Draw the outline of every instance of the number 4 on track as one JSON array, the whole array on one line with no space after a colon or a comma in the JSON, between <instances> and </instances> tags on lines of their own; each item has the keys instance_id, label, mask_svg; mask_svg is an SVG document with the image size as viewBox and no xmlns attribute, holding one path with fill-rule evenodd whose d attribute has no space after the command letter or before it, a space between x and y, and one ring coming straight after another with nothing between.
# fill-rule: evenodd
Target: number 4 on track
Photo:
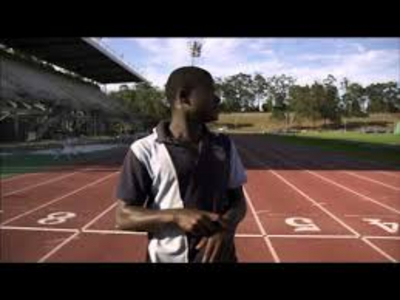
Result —
<instances>
[{"instance_id":1,"label":"number 4 on track","mask_svg":"<svg viewBox=\"0 0 400 300\"><path fill-rule=\"evenodd\" d=\"M398 232L399 226L399 224L395 222L382 222L381 219L363 218L364 221L369 223L371 225L375 225L386 231L386 232L394 234Z\"/></svg>"}]
</instances>

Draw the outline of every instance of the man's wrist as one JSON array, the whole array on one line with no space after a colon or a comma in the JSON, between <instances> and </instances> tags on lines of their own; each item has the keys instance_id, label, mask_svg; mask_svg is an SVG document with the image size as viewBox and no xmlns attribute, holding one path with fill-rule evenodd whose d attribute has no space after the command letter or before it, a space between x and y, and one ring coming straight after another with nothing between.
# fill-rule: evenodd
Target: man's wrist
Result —
<instances>
[{"instance_id":1,"label":"man's wrist","mask_svg":"<svg viewBox=\"0 0 400 300\"><path fill-rule=\"evenodd\" d=\"M229 215L222 215L221 219L223 223L225 229L229 231L233 231L236 230L237 224Z\"/></svg>"}]
</instances>

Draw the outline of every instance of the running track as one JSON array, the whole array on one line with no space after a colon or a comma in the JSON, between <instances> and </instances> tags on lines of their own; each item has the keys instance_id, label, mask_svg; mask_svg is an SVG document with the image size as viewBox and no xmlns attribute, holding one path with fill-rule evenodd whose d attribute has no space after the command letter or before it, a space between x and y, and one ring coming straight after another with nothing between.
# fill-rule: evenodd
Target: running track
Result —
<instances>
[{"instance_id":1,"label":"running track","mask_svg":"<svg viewBox=\"0 0 400 300\"><path fill-rule=\"evenodd\" d=\"M293 146L260 136L234 135L236 144L247 169L248 179L245 190L248 207L248 214L237 231L236 240L238 254L240 262L400 262L400 171L354 161L348 161L348 169L343 168L343 157L327 156L319 150ZM122 151L119 156L100 164L16 176L1 181L2 199L0 211L1 237L1 262L144 262L146 250L146 234L120 231L114 229L115 204L114 190L123 156Z\"/></svg>"}]
</instances>

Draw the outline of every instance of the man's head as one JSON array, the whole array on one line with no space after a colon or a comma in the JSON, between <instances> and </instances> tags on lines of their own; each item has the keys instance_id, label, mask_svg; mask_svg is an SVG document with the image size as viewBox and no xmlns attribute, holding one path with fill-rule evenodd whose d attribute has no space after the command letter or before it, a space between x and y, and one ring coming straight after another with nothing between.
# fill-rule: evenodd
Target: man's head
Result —
<instances>
[{"instance_id":1,"label":"man's head","mask_svg":"<svg viewBox=\"0 0 400 300\"><path fill-rule=\"evenodd\" d=\"M210 122L218 119L218 105L220 101L219 97L215 95L214 81L210 73L203 69L191 66L189 67L182 67L175 70L171 73L166 84L166 95L171 107L172 111L179 111L187 116L200 122Z\"/></svg>"}]
</instances>

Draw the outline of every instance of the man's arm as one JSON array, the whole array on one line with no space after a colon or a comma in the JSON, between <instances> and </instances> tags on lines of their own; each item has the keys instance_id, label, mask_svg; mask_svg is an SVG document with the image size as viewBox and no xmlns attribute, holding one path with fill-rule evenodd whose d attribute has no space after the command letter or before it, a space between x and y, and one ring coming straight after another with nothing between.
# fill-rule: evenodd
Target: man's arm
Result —
<instances>
[{"instance_id":1,"label":"man's arm","mask_svg":"<svg viewBox=\"0 0 400 300\"><path fill-rule=\"evenodd\" d=\"M227 191L229 200L231 204L229 209L223 214L222 219L227 224L229 230L235 231L238 224L242 221L246 214L247 208L242 186L234 189L230 189Z\"/></svg>"},{"instance_id":2,"label":"man's arm","mask_svg":"<svg viewBox=\"0 0 400 300\"><path fill-rule=\"evenodd\" d=\"M116 224L118 229L125 230L137 231L156 232L167 226L176 226L185 232L197 235L202 235L206 236L215 233L219 228L217 221L219 220L219 216L213 213L192 209L176 209L154 210L137 206L127 205L123 200L118 200L118 203L116 215Z\"/></svg>"}]
</instances>

